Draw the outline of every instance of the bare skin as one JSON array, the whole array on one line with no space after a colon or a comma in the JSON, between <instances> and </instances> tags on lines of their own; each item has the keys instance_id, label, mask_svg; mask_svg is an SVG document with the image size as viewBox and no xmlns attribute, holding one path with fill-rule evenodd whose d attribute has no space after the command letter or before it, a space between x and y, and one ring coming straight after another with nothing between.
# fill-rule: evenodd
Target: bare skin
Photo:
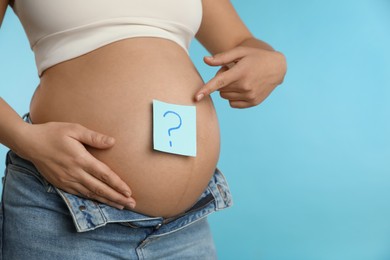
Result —
<instances>
[{"instance_id":1,"label":"bare skin","mask_svg":"<svg viewBox=\"0 0 390 260\"><path fill-rule=\"evenodd\" d=\"M286 72L286 63L283 55L273 50L271 46L253 37L240 19L228 0L203 0L203 20L196 37L215 57L205 59L205 63L211 66L222 66L214 79L204 83L184 50L174 42L158 38L131 38L112 43L74 59L60 63L46 70L30 104L30 109L33 125L27 124L0 98L0 142L35 164L45 178L54 185L68 192L100 201L121 209L125 207L148 215L169 217L181 213L193 204L206 186L216 166L219 155L219 130L217 118L209 94L218 89L222 98L229 100L231 106L237 108L251 107L261 103L283 79ZM151 149L151 99L180 104L197 105L197 154L196 158L161 153ZM8 1L0 1L0 23L3 17Z\"/></svg>"},{"instance_id":2,"label":"bare skin","mask_svg":"<svg viewBox=\"0 0 390 260\"><path fill-rule=\"evenodd\" d=\"M95 131L106 134L115 138L115 144L112 148L103 150L88 147L88 151L96 158L107 165L130 187L137 204L134 210L146 214L156 216L171 216L182 212L193 204L205 188L215 169L219 154L219 129L216 114L210 98L196 104L197 114L197 157L191 157L162 153L152 149L152 123L151 100L156 99L171 103L187 105L196 105L193 97L196 91L204 84L185 51L177 44L168 40L156 38L132 38L116 42L72 60L64 62L45 71L30 106L30 112L33 123L40 124L53 121L77 123ZM37 164L44 171L43 164Z\"/></svg>"}]
</instances>

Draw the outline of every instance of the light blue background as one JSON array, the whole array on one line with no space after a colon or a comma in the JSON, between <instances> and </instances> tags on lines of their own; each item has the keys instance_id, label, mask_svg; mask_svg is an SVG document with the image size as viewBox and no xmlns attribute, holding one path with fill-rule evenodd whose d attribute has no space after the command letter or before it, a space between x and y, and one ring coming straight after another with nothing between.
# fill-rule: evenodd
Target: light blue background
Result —
<instances>
[{"instance_id":1,"label":"light blue background","mask_svg":"<svg viewBox=\"0 0 390 260\"><path fill-rule=\"evenodd\" d=\"M286 55L288 62L288 73L284 83L260 106L244 110L231 109L226 101L215 95L215 104L219 115L222 137L222 150L219 166L228 178L234 197L235 207L210 217L220 259L309 260L390 260L390 48L390 0L305 1L273 0L232 0L235 7L254 35L268 42ZM19 23L12 13L8 12L0 36L0 78L1 96L21 114L27 111L29 100L38 81L33 57ZM195 42L190 54L205 80L209 80L217 70L202 64L202 56L207 53ZM4 155L6 149L2 148L0 156Z\"/></svg>"}]
</instances>

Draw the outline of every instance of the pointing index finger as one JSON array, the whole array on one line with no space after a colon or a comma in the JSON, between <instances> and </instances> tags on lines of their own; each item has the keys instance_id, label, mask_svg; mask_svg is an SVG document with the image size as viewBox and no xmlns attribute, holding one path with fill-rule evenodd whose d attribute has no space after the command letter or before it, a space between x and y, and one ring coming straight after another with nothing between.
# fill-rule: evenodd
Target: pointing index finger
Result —
<instances>
[{"instance_id":1,"label":"pointing index finger","mask_svg":"<svg viewBox=\"0 0 390 260\"><path fill-rule=\"evenodd\" d=\"M236 81L235 72L234 70L228 70L226 71L218 74L207 83L197 92L196 97L196 101L200 101L204 96L209 95L215 91L227 86L235 81Z\"/></svg>"}]
</instances>

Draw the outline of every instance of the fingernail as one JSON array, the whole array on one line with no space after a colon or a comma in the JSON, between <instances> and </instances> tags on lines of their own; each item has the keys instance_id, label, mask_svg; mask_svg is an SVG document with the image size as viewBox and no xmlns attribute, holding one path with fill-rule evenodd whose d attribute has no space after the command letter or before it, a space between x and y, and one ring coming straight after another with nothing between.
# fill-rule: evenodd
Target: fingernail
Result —
<instances>
[{"instance_id":1,"label":"fingernail","mask_svg":"<svg viewBox=\"0 0 390 260\"><path fill-rule=\"evenodd\" d=\"M201 94L197 95L196 100L199 101L204 97L204 94L203 93L199 93Z\"/></svg>"},{"instance_id":2,"label":"fingernail","mask_svg":"<svg viewBox=\"0 0 390 260\"><path fill-rule=\"evenodd\" d=\"M131 193L127 191L126 192L125 190L124 195L129 198L131 197Z\"/></svg>"},{"instance_id":3,"label":"fingernail","mask_svg":"<svg viewBox=\"0 0 390 260\"><path fill-rule=\"evenodd\" d=\"M135 203L131 202L127 204L128 207L132 209L136 208L135 207Z\"/></svg>"},{"instance_id":4,"label":"fingernail","mask_svg":"<svg viewBox=\"0 0 390 260\"><path fill-rule=\"evenodd\" d=\"M114 142L114 138L112 137L108 137L105 139L105 143L110 145L111 144L115 143Z\"/></svg>"},{"instance_id":5,"label":"fingernail","mask_svg":"<svg viewBox=\"0 0 390 260\"><path fill-rule=\"evenodd\" d=\"M206 58L210 59L214 59L214 57L212 56L206 56Z\"/></svg>"},{"instance_id":6,"label":"fingernail","mask_svg":"<svg viewBox=\"0 0 390 260\"><path fill-rule=\"evenodd\" d=\"M124 206L117 206L117 209L122 210L124 209Z\"/></svg>"}]
</instances>

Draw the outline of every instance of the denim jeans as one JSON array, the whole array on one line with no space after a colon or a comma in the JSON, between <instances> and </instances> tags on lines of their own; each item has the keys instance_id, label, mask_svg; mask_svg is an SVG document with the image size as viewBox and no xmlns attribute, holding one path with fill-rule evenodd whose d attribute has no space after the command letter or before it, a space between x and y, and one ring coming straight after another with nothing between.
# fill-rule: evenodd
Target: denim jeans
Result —
<instances>
[{"instance_id":1,"label":"denim jeans","mask_svg":"<svg viewBox=\"0 0 390 260\"><path fill-rule=\"evenodd\" d=\"M206 189L192 208L181 215L174 218L151 217L128 210L119 210L113 207L67 193L53 186L44 179L32 163L20 157L12 151L7 152L5 175L3 179L3 190L0 213L0 247L3 260L32 259L164 259L216 259L215 249L207 218L210 213L232 206L232 201L228 186L224 177L217 168Z\"/></svg>"}]
</instances>

